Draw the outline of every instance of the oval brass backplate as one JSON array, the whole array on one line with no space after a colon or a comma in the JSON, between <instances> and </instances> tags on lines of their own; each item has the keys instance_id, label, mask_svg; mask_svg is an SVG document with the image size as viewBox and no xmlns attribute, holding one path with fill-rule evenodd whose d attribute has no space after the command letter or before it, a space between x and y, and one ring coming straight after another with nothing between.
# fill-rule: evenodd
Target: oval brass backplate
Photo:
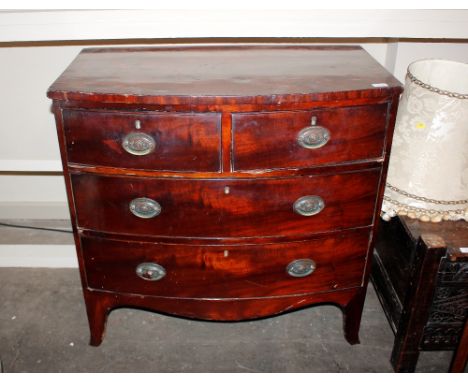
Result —
<instances>
[{"instance_id":1,"label":"oval brass backplate","mask_svg":"<svg viewBox=\"0 0 468 382\"><path fill-rule=\"evenodd\" d=\"M156 144L155 140L149 135L145 133L139 132L134 132L136 133L131 133L125 136L122 143L124 150L133 155L141 156L146 155L154 151Z\"/></svg>"},{"instance_id":2,"label":"oval brass backplate","mask_svg":"<svg viewBox=\"0 0 468 382\"><path fill-rule=\"evenodd\" d=\"M320 126L312 126L305 128L298 133L297 140L299 145L307 149L317 149L327 144L330 138L330 131L324 127Z\"/></svg>"},{"instance_id":3,"label":"oval brass backplate","mask_svg":"<svg viewBox=\"0 0 468 382\"><path fill-rule=\"evenodd\" d=\"M324 201L320 196L314 195L308 195L300 198L296 200L293 206L293 210L298 214L304 216L311 216L315 215L319 213L324 209L325 205Z\"/></svg>"},{"instance_id":4,"label":"oval brass backplate","mask_svg":"<svg viewBox=\"0 0 468 382\"><path fill-rule=\"evenodd\" d=\"M146 197L137 198L132 200L129 204L129 208L132 214L140 218L149 219L158 216L161 212L162 209L160 204L158 202Z\"/></svg>"},{"instance_id":5,"label":"oval brass backplate","mask_svg":"<svg viewBox=\"0 0 468 382\"><path fill-rule=\"evenodd\" d=\"M156 263L142 263L137 266L135 271L138 276L143 279L149 281L157 281L165 277L166 273L165 268L160 265Z\"/></svg>"},{"instance_id":6,"label":"oval brass backplate","mask_svg":"<svg viewBox=\"0 0 468 382\"><path fill-rule=\"evenodd\" d=\"M286 270L289 275L293 277L305 277L311 274L315 271L316 267L316 263L311 259L298 259L293 261L287 265Z\"/></svg>"}]
</instances>

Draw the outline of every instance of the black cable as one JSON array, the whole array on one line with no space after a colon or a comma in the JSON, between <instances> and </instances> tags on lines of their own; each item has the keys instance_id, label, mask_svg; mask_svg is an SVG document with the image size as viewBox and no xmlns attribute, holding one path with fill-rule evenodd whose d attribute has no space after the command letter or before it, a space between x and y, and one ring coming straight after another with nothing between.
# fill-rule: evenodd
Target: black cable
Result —
<instances>
[{"instance_id":1,"label":"black cable","mask_svg":"<svg viewBox=\"0 0 468 382\"><path fill-rule=\"evenodd\" d=\"M66 233L72 233L74 232L70 230L58 229L54 228L38 227L33 226L19 225L1 222L0 221L0 226L10 227L14 228L31 229L40 230L57 232Z\"/></svg>"}]
</instances>

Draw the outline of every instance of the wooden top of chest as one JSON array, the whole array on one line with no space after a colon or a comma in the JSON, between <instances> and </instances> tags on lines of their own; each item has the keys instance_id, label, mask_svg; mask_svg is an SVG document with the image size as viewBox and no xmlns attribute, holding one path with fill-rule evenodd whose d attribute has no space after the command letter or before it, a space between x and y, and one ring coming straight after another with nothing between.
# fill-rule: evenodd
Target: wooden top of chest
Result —
<instances>
[{"instance_id":1,"label":"wooden top of chest","mask_svg":"<svg viewBox=\"0 0 468 382\"><path fill-rule=\"evenodd\" d=\"M108 103L167 104L247 104L251 103L278 104L293 102L348 100L360 98L380 98L401 92L401 84L359 46L326 46L303 44L281 44L233 45L188 45L154 46L146 48L128 48L84 49L49 89L48 96L53 99L68 101L86 101Z\"/></svg>"}]
</instances>

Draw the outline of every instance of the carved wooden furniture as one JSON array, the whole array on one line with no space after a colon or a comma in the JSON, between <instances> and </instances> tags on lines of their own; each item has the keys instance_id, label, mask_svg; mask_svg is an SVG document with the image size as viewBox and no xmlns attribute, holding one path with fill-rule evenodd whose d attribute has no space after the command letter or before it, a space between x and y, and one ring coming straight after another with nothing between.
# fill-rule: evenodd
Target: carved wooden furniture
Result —
<instances>
[{"instance_id":1,"label":"carved wooden furniture","mask_svg":"<svg viewBox=\"0 0 468 382\"><path fill-rule=\"evenodd\" d=\"M382 222L379 227L372 269L372 280L385 312L395 334L395 339L391 361L396 372L414 372L420 350L452 350L456 348L460 340L468 310L468 222L460 221L456 222L424 223L404 217L397 217L388 222Z\"/></svg>"},{"instance_id":2,"label":"carved wooden furniture","mask_svg":"<svg viewBox=\"0 0 468 382\"><path fill-rule=\"evenodd\" d=\"M450 368L450 372L459 373L463 373L467 365L468 361L468 319L466 319L461 336L453 357Z\"/></svg>"},{"instance_id":3,"label":"carved wooden furniture","mask_svg":"<svg viewBox=\"0 0 468 382\"><path fill-rule=\"evenodd\" d=\"M381 204L400 85L395 79L358 46L266 45L163 46L132 49L85 49L50 88L47 95L53 100L69 202L93 346L101 343L107 312L119 306L146 308L170 314L201 319L229 321L251 319L281 313L319 303L333 303L343 309L346 339L356 344L369 272L373 233Z\"/></svg>"}]
</instances>

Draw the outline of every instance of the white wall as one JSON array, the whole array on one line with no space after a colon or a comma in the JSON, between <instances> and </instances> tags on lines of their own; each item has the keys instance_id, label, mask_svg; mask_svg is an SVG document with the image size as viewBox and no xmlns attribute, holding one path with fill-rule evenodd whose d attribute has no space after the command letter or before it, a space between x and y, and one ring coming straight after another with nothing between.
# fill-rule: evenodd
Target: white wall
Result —
<instances>
[{"instance_id":1,"label":"white wall","mask_svg":"<svg viewBox=\"0 0 468 382\"><path fill-rule=\"evenodd\" d=\"M403 81L407 68L410 63L420 59L431 58L440 58L468 63L468 41L457 43L449 43L441 41L436 43L432 42L398 42L395 70L393 73L401 81ZM468 33L468 23L467 25L467 35Z\"/></svg>"},{"instance_id":2,"label":"white wall","mask_svg":"<svg viewBox=\"0 0 468 382\"><path fill-rule=\"evenodd\" d=\"M408 65L416 59L438 57L468 62L468 40L445 43L423 40L401 41L402 38L435 38L468 39L468 16L468 11L291 11L269 12L243 11L228 12L210 11L197 12L179 10L175 11L86 11L0 12L0 83L2 90L0 97L0 171L20 171L12 175L0 175L0 218L29 217L55 218L68 216L63 178L58 175L21 175L21 171L60 171L61 166L53 116L50 110L50 100L46 98L46 90L85 45L74 40L97 39L92 44L110 46L108 38L135 39L147 38L242 37L306 37L313 38L340 37L340 43L348 43L347 38L353 38L352 43L361 45L402 82ZM369 40L368 37L392 38L390 40L380 39ZM43 40L53 40L46 43L29 43ZM326 39L316 41L328 43Z\"/></svg>"},{"instance_id":3,"label":"white wall","mask_svg":"<svg viewBox=\"0 0 468 382\"><path fill-rule=\"evenodd\" d=\"M47 88L59 75L79 51L80 47L59 46L61 47L8 47L0 48L0 61L1 65L0 80L3 89L1 102L2 106L1 121L0 160L0 170L20 169L18 170L53 170L60 171L61 167L56 164L59 159L59 151L55 134L55 127L53 115L50 111L51 102L46 96ZM16 163L7 162L15 159ZM37 160L41 161L39 166Z\"/></svg>"}]
</instances>

